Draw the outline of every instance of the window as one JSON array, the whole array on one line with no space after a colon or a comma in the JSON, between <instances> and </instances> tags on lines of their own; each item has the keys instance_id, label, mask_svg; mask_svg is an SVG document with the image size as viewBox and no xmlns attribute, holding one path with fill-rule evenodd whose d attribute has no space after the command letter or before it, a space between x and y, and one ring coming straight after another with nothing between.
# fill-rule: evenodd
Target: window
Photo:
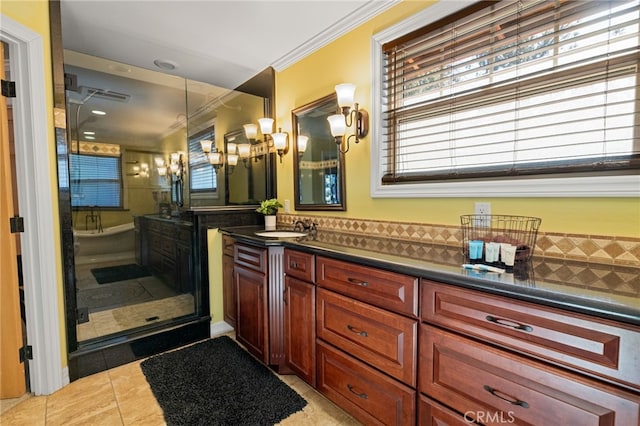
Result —
<instances>
[{"instance_id":1,"label":"window","mask_svg":"<svg viewBox=\"0 0 640 426\"><path fill-rule=\"evenodd\" d=\"M122 199L121 164L120 157L79 154L69 154L70 161L69 165L71 181L71 207L122 208Z\"/></svg>"},{"instance_id":2,"label":"window","mask_svg":"<svg viewBox=\"0 0 640 426\"><path fill-rule=\"evenodd\" d=\"M209 162L201 147L200 140L210 140L215 141L214 127L210 127L192 136L189 140L189 155L190 189L191 193L209 193L217 191L217 175L215 169Z\"/></svg>"},{"instance_id":3,"label":"window","mask_svg":"<svg viewBox=\"0 0 640 426\"><path fill-rule=\"evenodd\" d=\"M412 187L418 182L427 193L431 185L439 197L444 194L463 195L465 185L474 196L481 181L489 192L509 181L520 181L520 187L531 186L534 179L543 186L550 186L560 176L578 179L587 175L589 182L602 175L602 182L624 182L637 196L640 159L638 96L639 32L639 1L605 2L563 1L523 1L479 2L428 25L386 40L384 34L374 39L374 48L380 48L380 111L383 121L379 129L381 141L376 148L376 184L380 194L390 194L384 187ZM582 195L595 195L591 185Z\"/></svg>"}]
</instances>

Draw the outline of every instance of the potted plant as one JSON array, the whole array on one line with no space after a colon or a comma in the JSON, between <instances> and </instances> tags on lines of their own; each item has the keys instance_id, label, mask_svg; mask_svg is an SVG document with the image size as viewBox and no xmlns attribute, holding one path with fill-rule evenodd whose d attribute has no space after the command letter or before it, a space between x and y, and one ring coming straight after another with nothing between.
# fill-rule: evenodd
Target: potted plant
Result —
<instances>
[{"instance_id":1,"label":"potted plant","mask_svg":"<svg viewBox=\"0 0 640 426\"><path fill-rule=\"evenodd\" d=\"M271 199L263 200L260 205L256 210L259 213L263 214L265 217L265 230L276 230L276 214L279 208L284 206L275 198Z\"/></svg>"}]
</instances>

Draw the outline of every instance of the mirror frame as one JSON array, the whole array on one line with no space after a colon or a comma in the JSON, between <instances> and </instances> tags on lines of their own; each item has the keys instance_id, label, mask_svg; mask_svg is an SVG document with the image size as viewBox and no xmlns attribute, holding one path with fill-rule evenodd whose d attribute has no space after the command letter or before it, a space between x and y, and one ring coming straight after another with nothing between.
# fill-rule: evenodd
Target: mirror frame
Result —
<instances>
[{"instance_id":1,"label":"mirror frame","mask_svg":"<svg viewBox=\"0 0 640 426\"><path fill-rule=\"evenodd\" d=\"M344 154L336 143L336 150L338 154L339 167L340 171L338 192L340 202L335 204L300 204L300 179L299 156L297 142L299 123L299 117L329 104L333 103L335 106L335 111L338 111L337 94L334 92L291 111L291 119L293 131L292 141L293 149L293 170L295 206L295 210L339 211L346 211L346 192L345 161Z\"/></svg>"}]
</instances>

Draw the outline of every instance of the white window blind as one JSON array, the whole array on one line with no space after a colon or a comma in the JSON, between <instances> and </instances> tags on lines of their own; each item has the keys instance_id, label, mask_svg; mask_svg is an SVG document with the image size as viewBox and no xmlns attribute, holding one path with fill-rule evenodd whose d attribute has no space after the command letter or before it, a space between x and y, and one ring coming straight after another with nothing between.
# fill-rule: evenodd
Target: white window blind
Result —
<instances>
[{"instance_id":1,"label":"white window blind","mask_svg":"<svg viewBox=\"0 0 640 426\"><path fill-rule=\"evenodd\" d=\"M215 141L214 127L211 127L195 135L189 139L189 160L190 182L190 191L194 193L203 192L213 192L217 191L217 177L215 169L209 162L201 147L200 140L210 140Z\"/></svg>"},{"instance_id":2,"label":"white window blind","mask_svg":"<svg viewBox=\"0 0 640 426\"><path fill-rule=\"evenodd\" d=\"M382 111L384 120L381 164L383 184L460 179L508 177L538 174L620 172L640 166L638 81L639 45L639 1L535 1L479 2L460 12L383 45Z\"/></svg>"},{"instance_id":3,"label":"white window blind","mask_svg":"<svg viewBox=\"0 0 640 426\"><path fill-rule=\"evenodd\" d=\"M71 182L71 207L89 207L118 208L122 206L122 195L121 168L120 157L79 154L70 154L69 163Z\"/></svg>"}]
</instances>

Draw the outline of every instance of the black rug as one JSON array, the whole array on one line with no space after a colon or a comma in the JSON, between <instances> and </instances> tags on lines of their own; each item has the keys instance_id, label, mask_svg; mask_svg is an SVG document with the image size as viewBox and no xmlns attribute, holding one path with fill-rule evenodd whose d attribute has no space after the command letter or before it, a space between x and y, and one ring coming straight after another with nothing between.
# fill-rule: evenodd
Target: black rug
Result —
<instances>
[{"instance_id":1,"label":"black rug","mask_svg":"<svg viewBox=\"0 0 640 426\"><path fill-rule=\"evenodd\" d=\"M151 274L146 267L135 264L128 264L122 265L91 269L91 272L98 283L103 284L150 276Z\"/></svg>"},{"instance_id":2,"label":"black rug","mask_svg":"<svg viewBox=\"0 0 640 426\"><path fill-rule=\"evenodd\" d=\"M162 408L167 425L272 425L277 423L306 406L307 402L298 394L283 382L268 368L256 360L229 337L224 336L202 342L186 348L149 358L141 363L141 367L150 385L154 395Z\"/></svg>"}]
</instances>

